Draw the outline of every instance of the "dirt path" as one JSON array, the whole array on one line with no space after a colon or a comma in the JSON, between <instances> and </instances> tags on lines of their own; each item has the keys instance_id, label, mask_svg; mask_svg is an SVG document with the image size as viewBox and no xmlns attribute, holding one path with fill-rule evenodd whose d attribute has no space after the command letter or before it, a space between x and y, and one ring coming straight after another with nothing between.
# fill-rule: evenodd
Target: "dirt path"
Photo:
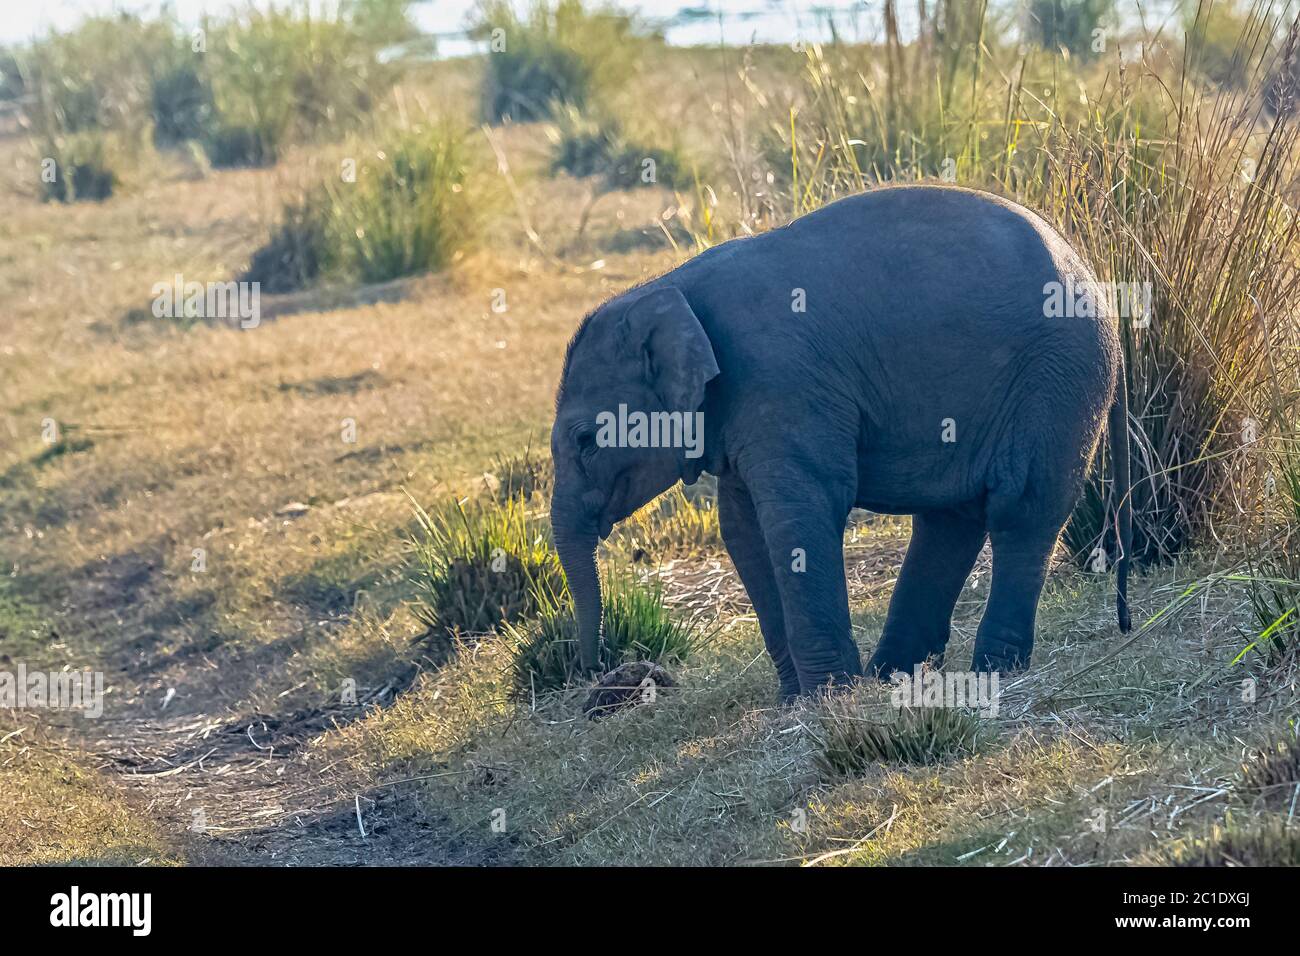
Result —
<instances>
[{"instance_id":1,"label":"dirt path","mask_svg":"<svg viewBox=\"0 0 1300 956\"><path fill-rule=\"evenodd\" d=\"M227 715L192 713L170 717L139 712L96 720L77 744L101 758L117 779L133 791L150 816L170 835L188 862L203 865L427 865L488 862L486 855L467 844L451 843L402 793L404 780L380 786L359 787L343 767L322 764L306 744L319 733L356 717L352 715L320 713L277 718L266 714L233 720Z\"/></svg>"},{"instance_id":2,"label":"dirt path","mask_svg":"<svg viewBox=\"0 0 1300 956\"><path fill-rule=\"evenodd\" d=\"M361 694L358 704L260 714L230 700L241 700L250 688L229 686L230 680L251 679L258 669L237 669L204 655L182 666L183 694L159 692L154 659L132 651L130 640L93 656L93 640L70 657L97 660L93 668L106 673L107 694L102 715L96 719L60 712L41 712L42 750L74 757L126 791L126 805L131 815L143 815L158 830L172 858L199 865L395 865L480 864L490 862L490 855L439 830L437 819L411 795L413 781L364 782L341 759L324 757L311 741L389 704L419 676L417 666L398 664L381 685ZM66 610L48 634L98 633L92 625L113 610L102 601L77 601L84 613ZM55 656L44 663L54 670L61 666Z\"/></svg>"}]
</instances>

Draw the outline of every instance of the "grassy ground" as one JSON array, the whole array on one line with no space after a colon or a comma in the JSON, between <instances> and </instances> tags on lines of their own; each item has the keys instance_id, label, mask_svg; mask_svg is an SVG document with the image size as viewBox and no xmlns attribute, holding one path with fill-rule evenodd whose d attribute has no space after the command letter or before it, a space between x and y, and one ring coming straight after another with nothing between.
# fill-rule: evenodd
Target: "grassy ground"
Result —
<instances>
[{"instance_id":1,"label":"grassy ground","mask_svg":"<svg viewBox=\"0 0 1300 956\"><path fill-rule=\"evenodd\" d=\"M1117 634L1107 580L1060 568L1045 595L1034 671L1011 687L976 754L928 768L880 766L858 781L828 782L813 767L817 713L780 708L756 627L725 554L693 556L662 568L671 599L716 619L721 631L656 704L598 724L581 719L575 694L524 706L509 699L508 654L489 641L436 668L407 609L402 537L412 518L404 490L421 501L477 492L493 459L544 437L565 343L582 314L605 297L681 260L658 225L678 201L664 189L612 193L593 203L590 184L548 175L545 131L536 126L509 126L472 141L489 167L503 156L511 176L482 245L442 274L358 290L325 290L263 300L264 325L249 331L144 318L153 284L178 272L198 281L234 276L268 235L279 198L305 176L314 155L298 150L274 169L195 174L178 158L165 159L140 187L101 204L47 205L36 200L29 147L13 132L0 139L0 298L0 555L6 570L0 654L49 667L96 665L107 673L110 693L102 720L40 723L24 712L0 727L0 862L470 863L1087 863L1150 860L1175 841L1226 818L1249 822L1264 812L1234 785L1246 750L1283 734L1296 705L1295 671L1229 666L1252 632L1237 586L1223 581L1126 640ZM848 548L857 638L871 652L906 539L906 523L882 521L857 530ZM691 52L694 73L665 109L682 129L706 123L724 96L719 65ZM1171 604L1212 559L1137 580L1136 606L1148 616ZM987 581L985 568L960 604L952 659L967 660ZM42 441L44 419L58 423L58 444ZM505 290L506 312L492 310L496 290ZM359 704L343 700L351 679ZM1253 701L1241 681L1258 679Z\"/></svg>"},{"instance_id":2,"label":"grassy ground","mask_svg":"<svg viewBox=\"0 0 1300 956\"><path fill-rule=\"evenodd\" d=\"M0 711L0 785L7 797L0 806L0 865L58 863L135 865L172 863L179 858L174 844L151 818L143 803L116 779L106 755L93 755L74 743L87 728L66 722L47 722L40 711ZM40 613L15 594L9 580L0 578L0 669L11 670L15 661L39 658L52 665L60 659L69 664L78 656Z\"/></svg>"}]
</instances>

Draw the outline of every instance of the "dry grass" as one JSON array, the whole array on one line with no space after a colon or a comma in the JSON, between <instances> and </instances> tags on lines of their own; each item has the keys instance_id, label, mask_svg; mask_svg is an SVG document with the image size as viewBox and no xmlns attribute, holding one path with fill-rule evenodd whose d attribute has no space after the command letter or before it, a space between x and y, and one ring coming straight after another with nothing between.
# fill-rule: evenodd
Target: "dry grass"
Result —
<instances>
[{"instance_id":1,"label":"dry grass","mask_svg":"<svg viewBox=\"0 0 1300 956\"><path fill-rule=\"evenodd\" d=\"M62 736L34 725L29 717L20 728L6 717L0 717L0 785L4 790L4 804L0 808L0 866L47 864L98 866L170 865L181 859L177 846L117 781L98 767L100 761L91 754L67 749Z\"/></svg>"},{"instance_id":2,"label":"dry grass","mask_svg":"<svg viewBox=\"0 0 1300 956\"><path fill-rule=\"evenodd\" d=\"M1300 789L1300 741L1292 734L1252 754L1243 765L1239 789L1246 795L1257 795L1267 803L1275 807L1281 807L1292 815Z\"/></svg>"},{"instance_id":3,"label":"dry grass","mask_svg":"<svg viewBox=\"0 0 1300 956\"><path fill-rule=\"evenodd\" d=\"M715 495L707 490L685 489L680 484L647 504L621 523L606 544L607 551L637 563L659 564L675 558L697 557L720 552L723 548Z\"/></svg>"},{"instance_id":4,"label":"dry grass","mask_svg":"<svg viewBox=\"0 0 1300 956\"><path fill-rule=\"evenodd\" d=\"M97 768L98 759L90 754L67 750L61 735L33 726L30 718L20 728L7 717L0 717L0 785L6 797L0 806L0 866L41 864L134 866L175 864L181 857L174 843L110 775Z\"/></svg>"},{"instance_id":5,"label":"dry grass","mask_svg":"<svg viewBox=\"0 0 1300 956\"><path fill-rule=\"evenodd\" d=\"M173 863L180 858L177 841L156 824L104 764L104 759L76 740L94 733L87 718L38 710L26 711L0 709L0 816L0 867L24 864L131 865ZM30 669L80 667L90 662L84 648L76 648L53 629L43 613L15 592L7 578L0 578L0 671L12 675L18 662L27 662Z\"/></svg>"},{"instance_id":6,"label":"dry grass","mask_svg":"<svg viewBox=\"0 0 1300 956\"><path fill-rule=\"evenodd\" d=\"M1183 867L1300 867L1300 831L1283 820L1263 820L1244 824L1236 821L1211 827L1202 835L1188 838L1169 848L1168 853L1152 858L1153 863Z\"/></svg>"},{"instance_id":7,"label":"dry grass","mask_svg":"<svg viewBox=\"0 0 1300 956\"><path fill-rule=\"evenodd\" d=\"M508 702L508 652L492 647L426 678L392 708L351 727L326 747L328 755L351 754L364 776L437 776L420 784L424 803L449 837L486 839L507 860L538 863L755 863L781 860L826 863L1124 863L1221 818L1226 809L1246 814L1250 796L1236 788L1242 749L1232 739L1286 721L1294 674L1257 674L1258 697L1244 700L1233 629L1246 619L1240 593L1223 588L1168 612L1129 644L1110 630L1105 585L1084 575L1061 572L1046 598L1037 668L1005 689L998 718L984 720L981 749L926 767L863 765L858 780L827 780L818 769L820 710L776 708L773 681L753 625L739 619L714 643L673 674L680 687L635 712L592 727L577 714L577 693L541 701L522 712ZM958 664L969 654L980 603L977 589L967 589L950 655ZM1168 574L1143 585L1153 604L1173 602L1186 587ZM885 601L877 598L859 612L865 653L877 635ZM496 809L505 809L507 830L494 835L489 824Z\"/></svg>"}]
</instances>

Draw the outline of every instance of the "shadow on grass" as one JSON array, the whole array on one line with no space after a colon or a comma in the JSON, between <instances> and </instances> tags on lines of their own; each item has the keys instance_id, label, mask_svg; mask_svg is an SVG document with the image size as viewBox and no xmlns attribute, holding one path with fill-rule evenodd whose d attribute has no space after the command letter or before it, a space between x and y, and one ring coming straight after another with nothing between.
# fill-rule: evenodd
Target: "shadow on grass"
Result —
<instances>
[{"instance_id":1,"label":"shadow on grass","mask_svg":"<svg viewBox=\"0 0 1300 956\"><path fill-rule=\"evenodd\" d=\"M47 445L44 449L27 461L19 461L0 474L0 488L14 487L20 479L42 469L51 463L66 456L88 451L94 448L94 442L87 438L73 437L68 433L72 431L72 426L65 426L65 433L59 440Z\"/></svg>"},{"instance_id":2,"label":"shadow on grass","mask_svg":"<svg viewBox=\"0 0 1300 956\"><path fill-rule=\"evenodd\" d=\"M356 554L346 552L319 560L303 573L282 580L277 587L278 594L284 599L317 616L339 617L347 615L362 601L378 609L382 606L390 610L397 602L391 587L385 587L384 569L377 567L363 567Z\"/></svg>"},{"instance_id":3,"label":"shadow on grass","mask_svg":"<svg viewBox=\"0 0 1300 956\"><path fill-rule=\"evenodd\" d=\"M373 306L379 304L395 304L408 298L415 283L421 276L403 278L375 284L356 286L345 285L312 287L307 289L274 294L259 287L256 315L205 315L206 301L191 308L187 314L185 300L178 302L169 310L172 315L155 315L153 303L128 310L121 319L124 325L146 325L152 323L163 323L185 329L201 325L223 325L235 330L255 328L259 323L304 313L322 313ZM242 277L238 280L213 280L212 284L230 287L239 282L251 281ZM230 311L237 311L238 296L232 293L228 298L232 305ZM244 293L246 305L251 306L251 289Z\"/></svg>"},{"instance_id":4,"label":"shadow on grass","mask_svg":"<svg viewBox=\"0 0 1300 956\"><path fill-rule=\"evenodd\" d=\"M431 440L420 440L403 444L385 444L369 446L342 454L333 459L335 464L355 462L371 465L379 464L389 459L395 459L406 454L420 452L434 446L435 442Z\"/></svg>"},{"instance_id":5,"label":"shadow on grass","mask_svg":"<svg viewBox=\"0 0 1300 956\"><path fill-rule=\"evenodd\" d=\"M320 811L295 814L291 819L242 830L235 836L217 838L195 849L196 864L266 865L267 852L274 852L277 865L382 866L501 866L518 862L520 857L510 834L497 835L494 840L480 839L480 833L457 832L448 818L425 805L410 785L394 785L362 795L342 795ZM366 831L363 838L358 822L358 815Z\"/></svg>"},{"instance_id":6,"label":"shadow on grass","mask_svg":"<svg viewBox=\"0 0 1300 956\"><path fill-rule=\"evenodd\" d=\"M371 369L367 369L350 376L329 376L297 382L281 382L278 387L280 391L312 397L345 394L354 394L359 391L376 389L387 385L388 381L382 374Z\"/></svg>"}]
</instances>

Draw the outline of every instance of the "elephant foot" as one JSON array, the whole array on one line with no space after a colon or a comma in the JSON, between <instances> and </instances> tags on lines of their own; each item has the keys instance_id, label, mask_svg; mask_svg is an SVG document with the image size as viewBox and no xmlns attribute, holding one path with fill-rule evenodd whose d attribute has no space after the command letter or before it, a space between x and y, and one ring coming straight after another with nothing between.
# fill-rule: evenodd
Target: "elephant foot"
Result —
<instances>
[{"instance_id":1,"label":"elephant foot","mask_svg":"<svg viewBox=\"0 0 1300 956\"><path fill-rule=\"evenodd\" d=\"M841 674L821 682L805 685L798 695L800 700L815 703L834 697L852 692L856 687L860 686L863 679L861 674Z\"/></svg>"},{"instance_id":2,"label":"elephant foot","mask_svg":"<svg viewBox=\"0 0 1300 956\"><path fill-rule=\"evenodd\" d=\"M944 651L932 652L904 652L878 647L864 669L865 679L888 683L895 672L902 672L910 676L918 665L928 663L931 668L937 669L943 667Z\"/></svg>"},{"instance_id":3,"label":"elephant foot","mask_svg":"<svg viewBox=\"0 0 1300 956\"><path fill-rule=\"evenodd\" d=\"M793 703L799 696L801 692L800 682L795 667L789 657L785 656L782 660L775 662L779 689L779 697L782 705L787 706Z\"/></svg>"},{"instance_id":4,"label":"elephant foot","mask_svg":"<svg viewBox=\"0 0 1300 956\"><path fill-rule=\"evenodd\" d=\"M972 670L978 673L998 672L1004 674L1016 673L1028 669L1032 649L1028 648L1017 642L998 638L985 637L977 639L972 660Z\"/></svg>"},{"instance_id":5,"label":"elephant foot","mask_svg":"<svg viewBox=\"0 0 1300 956\"><path fill-rule=\"evenodd\" d=\"M851 688L860 684L863 676L860 659L856 645L848 645L851 652L847 651L839 656L839 660L828 661L829 666L819 666L807 663L797 669L799 673L799 683L801 695L810 698ZM786 687L786 682L783 678L782 684Z\"/></svg>"}]
</instances>

